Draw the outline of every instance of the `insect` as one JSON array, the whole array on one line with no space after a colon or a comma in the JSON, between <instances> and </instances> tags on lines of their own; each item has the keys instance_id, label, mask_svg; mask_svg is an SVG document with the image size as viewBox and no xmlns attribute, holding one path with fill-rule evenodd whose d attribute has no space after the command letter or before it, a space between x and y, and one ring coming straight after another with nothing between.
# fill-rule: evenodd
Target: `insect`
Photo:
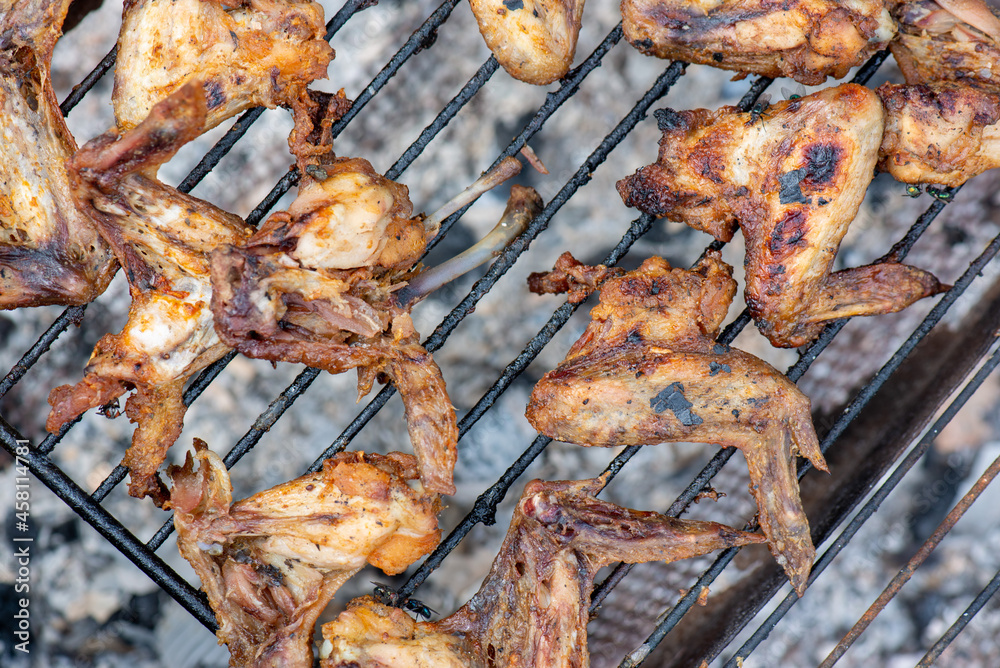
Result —
<instances>
[{"instance_id":1,"label":"insect","mask_svg":"<svg viewBox=\"0 0 1000 668\"><path fill-rule=\"evenodd\" d=\"M378 582L371 581L371 584L375 585L374 592L374 596L377 601L384 605L401 608L410 612L414 613L418 621L422 617L429 619L437 612L430 608L419 600L403 597L395 590L389 586Z\"/></svg>"},{"instance_id":2,"label":"insect","mask_svg":"<svg viewBox=\"0 0 1000 668\"><path fill-rule=\"evenodd\" d=\"M790 100L794 100L802 98L807 94L805 87L801 84L796 84L792 89L785 87L781 87L781 92L785 99Z\"/></svg>"},{"instance_id":3,"label":"insect","mask_svg":"<svg viewBox=\"0 0 1000 668\"><path fill-rule=\"evenodd\" d=\"M757 100L749 112L750 114L750 120L744 125L751 126L759 120L763 121L766 116L766 112L770 105L770 101L771 97L769 93L763 93Z\"/></svg>"},{"instance_id":4,"label":"insect","mask_svg":"<svg viewBox=\"0 0 1000 668\"><path fill-rule=\"evenodd\" d=\"M119 404L118 399L114 399L98 408L98 414L110 419L113 419L118 417L124 413Z\"/></svg>"},{"instance_id":5,"label":"insect","mask_svg":"<svg viewBox=\"0 0 1000 668\"><path fill-rule=\"evenodd\" d=\"M911 184L906 186L905 191L906 196L914 198L919 197L922 192L921 186Z\"/></svg>"},{"instance_id":6,"label":"insect","mask_svg":"<svg viewBox=\"0 0 1000 668\"><path fill-rule=\"evenodd\" d=\"M925 191L933 197L944 202L948 202L953 199L954 193L949 189L940 189L928 186Z\"/></svg>"}]
</instances>

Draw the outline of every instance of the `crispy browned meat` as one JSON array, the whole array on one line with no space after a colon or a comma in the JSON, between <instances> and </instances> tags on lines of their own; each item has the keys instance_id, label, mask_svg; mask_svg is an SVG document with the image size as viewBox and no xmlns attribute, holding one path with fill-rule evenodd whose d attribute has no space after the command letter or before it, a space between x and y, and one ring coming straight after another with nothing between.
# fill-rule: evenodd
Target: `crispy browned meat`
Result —
<instances>
[{"instance_id":1,"label":"crispy browned meat","mask_svg":"<svg viewBox=\"0 0 1000 668\"><path fill-rule=\"evenodd\" d=\"M0 154L0 309L51 304L84 304L104 291L118 267L110 249L98 233L94 221L74 203L65 164L77 147L66 125L54 93L50 77L51 56L70 0L1 0L0 7L0 133L4 147Z\"/></svg>"},{"instance_id":2,"label":"crispy browned meat","mask_svg":"<svg viewBox=\"0 0 1000 668\"><path fill-rule=\"evenodd\" d=\"M888 262L831 273L831 265L842 240L861 203L874 171L883 132L883 107L876 93L854 84L845 84L798 99L779 102L760 112L743 113L734 107L678 112L667 110L657 115L663 132L657 162L618 182L618 190L626 204L709 233L721 240L730 240L738 224L746 243L746 302L761 331L777 347L794 347L806 344L818 335L825 321L836 318L894 312L944 289L932 275L906 265Z\"/></svg>"},{"instance_id":3,"label":"crispy browned meat","mask_svg":"<svg viewBox=\"0 0 1000 668\"><path fill-rule=\"evenodd\" d=\"M877 91L884 103L886 114L886 127L880 151L879 168L902 182L940 184L954 187L983 172L1000 165L1000 95L956 83L942 83L931 86L883 84Z\"/></svg>"},{"instance_id":4,"label":"crispy browned meat","mask_svg":"<svg viewBox=\"0 0 1000 668\"><path fill-rule=\"evenodd\" d=\"M432 273L415 266L440 223L440 217L413 216L407 188L377 174L367 160L335 158L324 136L322 113L341 113L341 106L335 98L327 101L306 100L296 111L296 129L291 142L304 177L298 196L287 211L273 214L246 243L222 246L212 256L213 313L221 340L249 357L306 364L335 374L357 368L359 396L367 395L377 377L389 377L401 393L409 432L426 488L440 493L454 494L453 470L457 455L458 424L439 369L420 341L409 314L411 306L433 288ZM527 224L541 206L536 192L518 187L504 216L506 235L497 240L501 247ZM488 258L488 253L467 263L456 257L459 274Z\"/></svg>"},{"instance_id":5,"label":"crispy browned meat","mask_svg":"<svg viewBox=\"0 0 1000 668\"><path fill-rule=\"evenodd\" d=\"M133 128L145 118L153 106L188 81L197 78L204 87L209 107L203 128L207 129L254 106L290 106L302 95L308 82L324 77L334 52L325 40L323 8L308 0L130 0L125 3L123 21L118 43L113 99L117 123L122 130Z\"/></svg>"},{"instance_id":6,"label":"crispy browned meat","mask_svg":"<svg viewBox=\"0 0 1000 668\"><path fill-rule=\"evenodd\" d=\"M441 539L436 517L441 505L437 495L420 489L414 457L396 452L385 456L357 452L341 453L324 463L323 470L259 493L234 504L228 473L221 459L196 440L194 458L189 453L184 466L169 468L173 484L170 500L181 554L189 561L199 577L219 624L218 639L227 644L231 653L230 666L242 668L309 668L313 665L312 638L316 618L344 582L367 563L395 575L432 550Z\"/></svg>"},{"instance_id":7,"label":"crispy browned meat","mask_svg":"<svg viewBox=\"0 0 1000 668\"><path fill-rule=\"evenodd\" d=\"M568 293L568 300L572 303L581 303L605 281L612 277L626 273L622 268L586 265L576 260L569 252L565 252L558 258L553 270L549 272L535 272L529 275L528 280L529 290L537 294L555 294Z\"/></svg>"},{"instance_id":8,"label":"crispy browned meat","mask_svg":"<svg viewBox=\"0 0 1000 668\"><path fill-rule=\"evenodd\" d=\"M229 351L215 333L210 307L211 295L208 255L219 244L240 242L252 232L242 219L146 176L202 131L207 106L201 87L190 83L156 106L146 121L121 137L113 131L86 144L69 163L79 206L88 208L128 276L132 301L127 323L119 334L107 334L99 340L79 384L54 388L48 399L53 408L45 426L54 432L87 409L103 405L132 389L136 391L128 400L125 413L138 425L123 463L131 470L130 493L134 496L151 496L159 503L165 499L165 489L156 474L167 450L180 434L185 410L181 397L185 381Z\"/></svg>"},{"instance_id":9,"label":"crispy browned meat","mask_svg":"<svg viewBox=\"0 0 1000 668\"><path fill-rule=\"evenodd\" d=\"M603 479L569 482L530 481L522 495L501 550L478 593L456 613L435 623L416 623L400 610L383 606L370 597L356 599L336 621L323 625L322 668L391 666L405 668L505 666L511 668L586 667L589 663L586 639L590 595L598 569L615 562L675 561L734 546L763 542L762 536L738 531L714 522L685 520L624 508L594 497L604 483Z\"/></svg>"},{"instance_id":10,"label":"crispy browned meat","mask_svg":"<svg viewBox=\"0 0 1000 668\"><path fill-rule=\"evenodd\" d=\"M709 65L745 73L756 73L771 77L790 77L804 84L822 84L828 77L843 78L850 68L861 64L877 51L884 48L895 34L895 26L883 0L853 0L848 3L831 0L696 0L621 0L625 38L641 52L659 57Z\"/></svg>"},{"instance_id":11,"label":"crispy browned meat","mask_svg":"<svg viewBox=\"0 0 1000 668\"><path fill-rule=\"evenodd\" d=\"M487 45L507 72L516 79L538 85L548 84L564 76L573 63L585 0L470 0L471 7Z\"/></svg>"},{"instance_id":12,"label":"crispy browned meat","mask_svg":"<svg viewBox=\"0 0 1000 668\"><path fill-rule=\"evenodd\" d=\"M907 82L912 84L954 81L1000 94L1000 7L983 0L911 0L897 3L892 12L899 25L899 35L889 46Z\"/></svg>"},{"instance_id":13,"label":"crispy browned meat","mask_svg":"<svg viewBox=\"0 0 1000 668\"><path fill-rule=\"evenodd\" d=\"M592 322L556 369L546 374L535 387L525 415L538 431L555 439L590 446L641 445L675 441L709 443L741 449L747 462L762 527L773 553L800 594L804 589L815 553L799 494L796 473L796 455L807 457L818 469L827 470L811 420L809 399L779 372L755 356L714 343L737 288L729 267L711 250L692 271L671 268L662 258L650 258L637 270L606 282L600 290L600 304L591 311Z\"/></svg>"}]
</instances>

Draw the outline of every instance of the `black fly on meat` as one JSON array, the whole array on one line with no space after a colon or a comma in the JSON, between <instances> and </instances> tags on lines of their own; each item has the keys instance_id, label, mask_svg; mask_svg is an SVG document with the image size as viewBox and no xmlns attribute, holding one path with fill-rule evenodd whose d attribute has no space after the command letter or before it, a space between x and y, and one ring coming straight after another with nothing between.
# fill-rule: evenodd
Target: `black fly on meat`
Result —
<instances>
[{"instance_id":1,"label":"black fly on meat","mask_svg":"<svg viewBox=\"0 0 1000 668\"><path fill-rule=\"evenodd\" d=\"M393 607L398 607L413 613L419 621L422 616L428 620L437 612L430 608L420 601L415 599L401 597L400 593L387 585L372 581L371 584L375 585L374 594L375 599L381 604Z\"/></svg>"},{"instance_id":2,"label":"black fly on meat","mask_svg":"<svg viewBox=\"0 0 1000 668\"><path fill-rule=\"evenodd\" d=\"M744 125L748 127L753 125L759 120L763 123L767 110L770 106L771 95L768 93L764 93L759 96L757 100L750 110L750 120Z\"/></svg>"}]
</instances>

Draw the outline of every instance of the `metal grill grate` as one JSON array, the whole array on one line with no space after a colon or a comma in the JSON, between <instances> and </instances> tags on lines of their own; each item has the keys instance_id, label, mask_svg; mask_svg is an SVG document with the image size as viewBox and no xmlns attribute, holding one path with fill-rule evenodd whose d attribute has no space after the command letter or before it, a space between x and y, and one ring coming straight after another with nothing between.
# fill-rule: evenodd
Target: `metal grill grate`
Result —
<instances>
[{"instance_id":1,"label":"metal grill grate","mask_svg":"<svg viewBox=\"0 0 1000 668\"><path fill-rule=\"evenodd\" d=\"M911 429L886 447L889 452L866 467L858 467L836 502L821 518L811 518L820 555L810 581L824 576L824 570L899 480L927 450L932 439L980 385L1000 360L993 344L997 316L986 315L962 340L962 348L938 379L936 390L915 398L906 419ZM698 643L689 643L675 665L692 665L722 657L734 666L756 648L798 600L792 593L780 599L784 579L775 569L756 576L745 591L752 591L721 618L695 619L691 613L703 588L711 585L733 560L739 549L723 552L663 617L640 648L621 647L621 666L637 665L683 622L700 632ZM154 553L174 532L170 519L144 544L101 504L127 473L120 465L89 495L49 457L76 422L32 445L26 460L33 474L201 622L214 632L216 622L204 596ZM545 229L558 211L577 194L612 151L686 73L684 63L665 63L660 76L566 181L522 237L505 250L423 343L432 352L445 347L451 334ZM854 397L837 418L819 426L823 452L833 455L852 437L851 426L877 408L876 393L884 386L899 387L893 379L951 307L982 275L982 271L1000 249L1000 236L990 243L891 358ZM498 506L524 471L548 447L550 440L539 436L524 449L499 479L480 494L471 510L400 589L403 596L411 596L478 523L493 524ZM619 24L548 96L492 163L520 152L615 48L625 49ZM459 421L460 439L471 430L571 318L577 307L567 303L556 309L546 323ZM417 52L436 47L435 36L459 2L446 0L425 20L356 99L353 108L332 129L338 137ZM388 178L397 179L489 81L499 66L491 56L386 172ZM224 458L229 468L250 452L320 374L307 368L275 397ZM8 394L67 328L86 317L86 306L67 308L0 382L0 398ZM195 187L231 150L263 112L259 109L246 112L204 157L179 186L185 193ZM317 470L325 458L348 447L395 393L389 385L373 397L341 434L316 459L309 470ZM665 512L680 516L725 465L734 451L720 450ZM945 190L888 253L901 260L959 190ZM844 327L845 320L830 325L785 373L796 382ZM645 214L634 220L602 262L617 264L656 221ZM999 573L952 629L943 635L920 665L928 665L997 589ZM113 49L64 101L62 108L67 115L112 67L116 56ZM295 171L286 173L247 218L256 225L298 180ZM193 404L232 360L233 353L206 369L184 392L185 405ZM629 566L619 566L595 589L591 609L600 625L599 609L613 587L629 572ZM356 14L369 6L368 0L351 0L328 22L328 40ZM747 111L773 81L758 77L750 83L739 105ZM12 454L23 431L0 417L0 437L6 450ZM721 334L720 342L730 344L750 321L746 310ZM887 58L882 51L856 73L855 80L865 84ZM619 452L606 467L615 476L639 450L633 447ZM464 213L463 209L444 222L437 244ZM893 472L869 499L868 492L890 468ZM769 603L773 609L764 620L754 616ZM803 483L803 494L808 498L813 478ZM946 403L944 410L928 430L923 429ZM758 623L756 631L743 632L743 628ZM739 636L743 646L729 645Z\"/></svg>"}]
</instances>

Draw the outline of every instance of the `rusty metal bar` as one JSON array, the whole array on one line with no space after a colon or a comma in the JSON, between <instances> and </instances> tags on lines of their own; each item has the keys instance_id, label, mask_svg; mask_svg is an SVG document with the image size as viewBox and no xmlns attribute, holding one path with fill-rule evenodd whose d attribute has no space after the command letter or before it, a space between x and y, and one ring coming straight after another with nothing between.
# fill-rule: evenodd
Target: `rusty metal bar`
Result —
<instances>
[{"instance_id":1,"label":"rusty metal bar","mask_svg":"<svg viewBox=\"0 0 1000 668\"><path fill-rule=\"evenodd\" d=\"M819 668L831 668L854 643L912 576L970 507L979 497L1000 471L1000 457L998 457L982 475L970 490L951 511L903 568L896 575L853 627L830 653Z\"/></svg>"}]
</instances>

